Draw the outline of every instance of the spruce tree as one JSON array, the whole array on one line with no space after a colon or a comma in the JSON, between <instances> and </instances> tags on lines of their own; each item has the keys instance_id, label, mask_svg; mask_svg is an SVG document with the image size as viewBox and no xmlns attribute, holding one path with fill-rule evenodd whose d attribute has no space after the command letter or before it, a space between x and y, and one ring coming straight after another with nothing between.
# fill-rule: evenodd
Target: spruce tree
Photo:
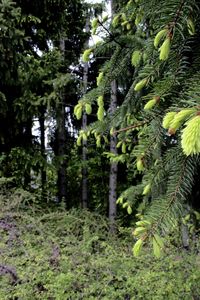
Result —
<instances>
[{"instance_id":1,"label":"spruce tree","mask_svg":"<svg viewBox=\"0 0 200 300\"><path fill-rule=\"evenodd\" d=\"M199 163L199 106L198 102L199 76L199 7L199 2L191 0L149 1L143 0L136 1L132 0L116 3L117 10L111 25L107 27L104 22L99 22L101 30L105 30L106 34L104 41L89 51L98 59L99 55L109 58L100 70L104 75L96 89L87 94L92 104L98 97L98 105L102 109L98 111L98 117L101 122L95 123L93 127L97 142L101 142L111 129L111 135L118 133L118 146L122 153L117 156L110 154L110 158L114 161L125 161L130 169L134 167L135 173L140 179L138 184L129 187L119 198L117 202L127 209L128 214L136 214L137 221L134 235L138 239L133 249L135 255L138 255L143 245L147 242L151 242L156 256L160 256L163 245L163 237L179 225L182 219L192 207L198 208L197 197L199 190L198 185ZM109 93L109 85L114 80L118 80L121 96L121 102L114 116L111 116L106 104L101 106L102 100L101 96L104 95L104 100ZM102 119L104 109L107 115Z\"/></svg>"}]
</instances>

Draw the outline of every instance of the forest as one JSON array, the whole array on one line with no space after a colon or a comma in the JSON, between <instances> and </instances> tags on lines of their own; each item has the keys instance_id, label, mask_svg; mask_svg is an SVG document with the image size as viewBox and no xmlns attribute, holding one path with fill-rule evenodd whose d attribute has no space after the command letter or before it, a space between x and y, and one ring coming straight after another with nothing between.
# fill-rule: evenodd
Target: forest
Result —
<instances>
[{"instance_id":1,"label":"forest","mask_svg":"<svg viewBox=\"0 0 200 300\"><path fill-rule=\"evenodd\" d=\"M200 0L107 0L97 1L75 0L0 0L0 7L0 300L150 300L200 300Z\"/></svg>"}]
</instances>

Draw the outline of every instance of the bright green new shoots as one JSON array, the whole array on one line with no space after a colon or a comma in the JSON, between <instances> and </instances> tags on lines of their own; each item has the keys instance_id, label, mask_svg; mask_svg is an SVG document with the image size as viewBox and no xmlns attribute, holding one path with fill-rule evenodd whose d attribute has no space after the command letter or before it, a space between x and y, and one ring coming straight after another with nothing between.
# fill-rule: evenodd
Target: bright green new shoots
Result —
<instances>
[{"instance_id":1,"label":"bright green new shoots","mask_svg":"<svg viewBox=\"0 0 200 300\"><path fill-rule=\"evenodd\" d=\"M200 117L199 115L189 120L186 124L187 126L183 129L181 143L184 154L188 156L190 155L199 154L200 152Z\"/></svg>"},{"instance_id":2,"label":"bright green new shoots","mask_svg":"<svg viewBox=\"0 0 200 300\"><path fill-rule=\"evenodd\" d=\"M103 18L102 22L104 23L105 22L108 20L108 15L105 15Z\"/></svg>"},{"instance_id":3,"label":"bright green new shoots","mask_svg":"<svg viewBox=\"0 0 200 300\"><path fill-rule=\"evenodd\" d=\"M139 171L143 171L144 170L144 166L142 161L143 160L139 159L137 161L136 167L137 165L137 170Z\"/></svg>"},{"instance_id":4,"label":"bright green new shoots","mask_svg":"<svg viewBox=\"0 0 200 300\"><path fill-rule=\"evenodd\" d=\"M102 136L98 135L96 140L96 144L99 149L101 146L101 137Z\"/></svg>"},{"instance_id":5,"label":"bright green new shoots","mask_svg":"<svg viewBox=\"0 0 200 300\"><path fill-rule=\"evenodd\" d=\"M91 23L92 27L92 28L96 28L98 25L98 19L96 18L94 18Z\"/></svg>"},{"instance_id":6,"label":"bright green new shoots","mask_svg":"<svg viewBox=\"0 0 200 300\"><path fill-rule=\"evenodd\" d=\"M118 204L123 204L123 198L121 197L119 197L116 202Z\"/></svg>"},{"instance_id":7,"label":"bright green new shoots","mask_svg":"<svg viewBox=\"0 0 200 300\"><path fill-rule=\"evenodd\" d=\"M128 22L126 26L126 28L128 31L131 30L131 24Z\"/></svg>"},{"instance_id":8,"label":"bright green new shoots","mask_svg":"<svg viewBox=\"0 0 200 300\"><path fill-rule=\"evenodd\" d=\"M141 251L143 242L142 239L139 239L135 244L133 248L133 253L135 257L139 256L139 255Z\"/></svg>"},{"instance_id":9,"label":"bright green new shoots","mask_svg":"<svg viewBox=\"0 0 200 300\"><path fill-rule=\"evenodd\" d=\"M197 109L185 109L183 110L179 111L181 112L176 113L173 119L170 124L169 133L171 134L175 134L177 130L178 130L185 120L189 118L196 110Z\"/></svg>"},{"instance_id":10,"label":"bright green new shoots","mask_svg":"<svg viewBox=\"0 0 200 300\"><path fill-rule=\"evenodd\" d=\"M104 103L103 96L99 96L97 100L97 103L99 107L105 106L104 105Z\"/></svg>"},{"instance_id":11,"label":"bright green new shoots","mask_svg":"<svg viewBox=\"0 0 200 300\"><path fill-rule=\"evenodd\" d=\"M132 214L132 209L130 205L127 207L127 211L129 215Z\"/></svg>"},{"instance_id":12,"label":"bright green new shoots","mask_svg":"<svg viewBox=\"0 0 200 300\"><path fill-rule=\"evenodd\" d=\"M104 107L103 106L99 106L97 113L97 117L99 121L103 121L104 115Z\"/></svg>"},{"instance_id":13,"label":"bright green new shoots","mask_svg":"<svg viewBox=\"0 0 200 300\"><path fill-rule=\"evenodd\" d=\"M118 148L120 148L122 144L122 141L119 141L116 146Z\"/></svg>"},{"instance_id":14,"label":"bright green new shoots","mask_svg":"<svg viewBox=\"0 0 200 300\"><path fill-rule=\"evenodd\" d=\"M168 59L169 54L170 50L171 41L170 37L167 37L160 48L159 47L160 54L159 58L164 61Z\"/></svg>"},{"instance_id":15,"label":"bright green new shoots","mask_svg":"<svg viewBox=\"0 0 200 300\"><path fill-rule=\"evenodd\" d=\"M117 27L119 24L119 15L116 15L113 19L112 23L113 27Z\"/></svg>"},{"instance_id":16,"label":"bright green new shoots","mask_svg":"<svg viewBox=\"0 0 200 300\"><path fill-rule=\"evenodd\" d=\"M77 145L80 146L81 146L82 142L82 136L80 134L77 140Z\"/></svg>"},{"instance_id":17,"label":"bright green new shoots","mask_svg":"<svg viewBox=\"0 0 200 300\"><path fill-rule=\"evenodd\" d=\"M90 49L86 49L83 54L82 59L83 62L88 62L89 61L89 57L92 52L92 51L91 47Z\"/></svg>"},{"instance_id":18,"label":"bright green new shoots","mask_svg":"<svg viewBox=\"0 0 200 300\"><path fill-rule=\"evenodd\" d=\"M162 38L166 36L167 32L167 29L162 29L164 30L159 31L155 37L154 41L154 45L156 49L157 48Z\"/></svg>"},{"instance_id":19,"label":"bright green new shoots","mask_svg":"<svg viewBox=\"0 0 200 300\"><path fill-rule=\"evenodd\" d=\"M156 105L157 101L154 97L153 99L148 101L144 107L144 110L150 110L151 109Z\"/></svg>"},{"instance_id":20,"label":"bright green new shoots","mask_svg":"<svg viewBox=\"0 0 200 300\"><path fill-rule=\"evenodd\" d=\"M151 185L149 184L145 186L142 194L143 195L145 196L149 194L151 190Z\"/></svg>"},{"instance_id":21,"label":"bright green new shoots","mask_svg":"<svg viewBox=\"0 0 200 300\"><path fill-rule=\"evenodd\" d=\"M142 20L142 16L143 18L142 14L137 14L135 20L135 25L138 26Z\"/></svg>"},{"instance_id":22,"label":"bright green new shoots","mask_svg":"<svg viewBox=\"0 0 200 300\"><path fill-rule=\"evenodd\" d=\"M132 6L133 2L133 0L129 0L127 4L126 5L127 10L128 9Z\"/></svg>"},{"instance_id":23,"label":"bright green new shoots","mask_svg":"<svg viewBox=\"0 0 200 300\"><path fill-rule=\"evenodd\" d=\"M99 86L102 81L104 74L103 72L100 72L96 80L97 82L97 86Z\"/></svg>"},{"instance_id":24,"label":"bright green new shoots","mask_svg":"<svg viewBox=\"0 0 200 300\"><path fill-rule=\"evenodd\" d=\"M84 132L83 131L82 137L83 141L87 141L87 134Z\"/></svg>"},{"instance_id":25,"label":"bright green new shoots","mask_svg":"<svg viewBox=\"0 0 200 300\"><path fill-rule=\"evenodd\" d=\"M126 151L126 145L123 141L122 146L122 153L124 153L125 155Z\"/></svg>"},{"instance_id":26,"label":"bright green new shoots","mask_svg":"<svg viewBox=\"0 0 200 300\"><path fill-rule=\"evenodd\" d=\"M170 125L174 118L177 113L175 112L168 112L163 119L162 125L164 129L169 129Z\"/></svg>"},{"instance_id":27,"label":"bright green new shoots","mask_svg":"<svg viewBox=\"0 0 200 300\"><path fill-rule=\"evenodd\" d=\"M82 116L82 105L79 105L78 107L75 115L76 115L77 120L80 120Z\"/></svg>"},{"instance_id":28,"label":"bright green new shoots","mask_svg":"<svg viewBox=\"0 0 200 300\"><path fill-rule=\"evenodd\" d=\"M147 78L145 78L143 79L136 84L134 90L136 91L140 91L147 83Z\"/></svg>"},{"instance_id":29,"label":"bright green new shoots","mask_svg":"<svg viewBox=\"0 0 200 300\"><path fill-rule=\"evenodd\" d=\"M138 227L133 231L133 235L136 236L143 234L145 231L146 233L146 228L144 227Z\"/></svg>"},{"instance_id":30,"label":"bright green new shoots","mask_svg":"<svg viewBox=\"0 0 200 300\"><path fill-rule=\"evenodd\" d=\"M92 106L88 103L86 103L85 106L85 110L88 115L90 115L92 112Z\"/></svg>"},{"instance_id":31,"label":"bright green new shoots","mask_svg":"<svg viewBox=\"0 0 200 300\"><path fill-rule=\"evenodd\" d=\"M136 67L138 66L141 60L142 53L140 52L142 51L137 50L133 52L131 60L132 65Z\"/></svg>"}]
</instances>

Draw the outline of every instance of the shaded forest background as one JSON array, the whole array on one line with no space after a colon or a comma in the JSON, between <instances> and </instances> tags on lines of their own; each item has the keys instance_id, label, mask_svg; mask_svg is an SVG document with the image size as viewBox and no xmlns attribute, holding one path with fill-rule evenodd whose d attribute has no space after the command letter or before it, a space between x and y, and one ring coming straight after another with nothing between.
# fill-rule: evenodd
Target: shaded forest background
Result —
<instances>
[{"instance_id":1,"label":"shaded forest background","mask_svg":"<svg viewBox=\"0 0 200 300\"><path fill-rule=\"evenodd\" d=\"M138 0L122 1L114 0L90 4L84 1L53 0L37 1L21 0L17 1L1 0L0 5L0 193L1 206L0 213L0 230L2 237L0 248L2 259L0 270L1 299L186 299L200 299L199 284L200 280L199 263L200 204L199 200L200 144L199 79L200 50L199 41L200 1L188 0L152 1ZM158 277L161 284L157 286Z\"/></svg>"}]
</instances>

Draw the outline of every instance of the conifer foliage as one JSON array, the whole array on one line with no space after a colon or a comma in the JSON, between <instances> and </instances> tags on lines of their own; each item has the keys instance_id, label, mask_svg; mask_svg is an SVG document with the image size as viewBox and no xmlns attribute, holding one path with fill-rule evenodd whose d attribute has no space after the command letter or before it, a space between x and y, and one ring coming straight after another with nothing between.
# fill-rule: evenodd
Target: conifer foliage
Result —
<instances>
[{"instance_id":1,"label":"conifer foliage","mask_svg":"<svg viewBox=\"0 0 200 300\"><path fill-rule=\"evenodd\" d=\"M134 168L135 174L139 174L141 179L138 184L128 188L119 198L117 203L127 209L128 214L133 214L137 206L137 218L136 227L133 233L137 240L132 252L137 256L145 243L151 241L154 253L158 258L164 246L163 237L178 225L192 203L194 207L199 208L194 190L196 177L199 173L200 133L199 88L200 72L199 43L200 5L199 1L189 0L171 0L167 1L161 0L131 0L120 2L115 0L116 13L111 23L100 18L92 23L96 33L104 31L105 35L102 42L85 51L83 58L88 60L105 58L97 79L97 87L86 95L84 99L79 102L79 106L87 100L92 106L97 100L98 106L97 117L99 121L92 124L87 130L86 135L94 133L98 146L105 141L104 137L118 133L118 147L121 152L117 155L107 154L110 159L127 163L127 168ZM113 80L117 80L119 100L118 107L113 117L110 112L108 106L110 94L109 89L110 84ZM140 200L138 206L138 195Z\"/></svg>"}]
</instances>

